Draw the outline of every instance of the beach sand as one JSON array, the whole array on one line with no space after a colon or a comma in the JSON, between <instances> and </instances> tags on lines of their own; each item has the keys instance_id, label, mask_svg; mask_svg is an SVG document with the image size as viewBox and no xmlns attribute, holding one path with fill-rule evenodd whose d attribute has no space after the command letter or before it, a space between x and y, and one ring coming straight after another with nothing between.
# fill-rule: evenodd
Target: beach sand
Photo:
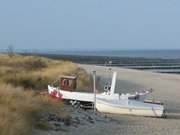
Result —
<instances>
[{"instance_id":1,"label":"beach sand","mask_svg":"<svg viewBox=\"0 0 180 135\"><path fill-rule=\"evenodd\" d=\"M96 120L94 124L89 124L79 125L77 128L71 127L65 132L63 131L47 131L49 132L35 130L34 135L42 134L45 135L72 135L76 134L83 135L111 135L109 134L118 135L145 135L143 134L150 135L170 135L168 134L175 135L179 135L180 131L180 75L163 74L157 73L153 73L149 71L143 71L114 67L109 70L109 68L89 65L78 65L86 69L90 74L93 70L97 70L97 76L98 80L97 80L100 84L97 89L102 89L105 83L111 80L112 71L116 71L118 75L117 76L117 81L116 92L120 93L125 92L132 92L140 90L148 89L152 88L154 91L152 95L152 98L165 102L165 107L167 111L167 119L158 118L142 117L133 116L113 115L108 115L109 118L112 118L112 120L104 122L96 122Z\"/></svg>"}]
</instances>

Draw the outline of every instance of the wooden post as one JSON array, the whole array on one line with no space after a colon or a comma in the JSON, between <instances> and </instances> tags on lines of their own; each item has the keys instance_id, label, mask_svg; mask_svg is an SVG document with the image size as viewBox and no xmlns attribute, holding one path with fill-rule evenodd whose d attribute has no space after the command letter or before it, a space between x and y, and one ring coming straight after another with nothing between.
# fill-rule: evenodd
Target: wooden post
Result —
<instances>
[{"instance_id":1,"label":"wooden post","mask_svg":"<svg viewBox=\"0 0 180 135\"><path fill-rule=\"evenodd\" d=\"M96 113L96 71L93 71L93 84L94 98L94 107L93 105L94 109L94 113Z\"/></svg>"}]
</instances>

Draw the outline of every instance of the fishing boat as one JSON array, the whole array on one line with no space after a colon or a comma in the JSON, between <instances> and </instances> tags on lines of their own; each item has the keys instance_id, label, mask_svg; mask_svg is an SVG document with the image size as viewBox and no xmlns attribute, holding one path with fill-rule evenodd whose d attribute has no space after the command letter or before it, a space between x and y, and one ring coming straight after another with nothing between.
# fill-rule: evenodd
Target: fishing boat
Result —
<instances>
[{"instance_id":1,"label":"fishing boat","mask_svg":"<svg viewBox=\"0 0 180 135\"><path fill-rule=\"evenodd\" d=\"M95 75L93 75L94 85L94 93L90 92L79 92L72 90L76 86L73 86L77 83L73 80L76 80L76 77L69 77L65 76L61 78L61 87L55 87L48 85L48 92L51 96L65 100L69 100L72 105L81 105L85 103L91 103L94 108L94 110L96 109L100 112L109 113L120 114L137 115L141 116L162 117L164 114L164 106L161 104L156 104L155 102L147 101L147 96L153 91L147 91L137 92L133 94L127 93L125 94L121 93L115 93L115 89L116 79L117 74L115 71L112 78L111 85L106 91L101 93L97 93L95 86Z\"/></svg>"},{"instance_id":2,"label":"fishing boat","mask_svg":"<svg viewBox=\"0 0 180 135\"><path fill-rule=\"evenodd\" d=\"M56 87L49 85L48 86L48 93L54 97L55 97L67 100L74 100L84 102L94 102L94 93L90 92L78 92L74 90L70 89L69 91L69 86L63 84L74 84L76 83L68 82L66 81L71 81L75 79L75 77L63 76L60 82L61 82L61 87ZM118 73L114 72L112 78L111 85L109 86L105 86L104 92L99 93L96 91L97 98L101 98L110 99L119 100L119 97L125 95L129 98L127 99L132 99L144 101L146 98L151 92L152 91L147 90L139 92L131 93L133 94L127 93L126 94L120 93L115 93L116 78L117 74ZM67 79L64 79L65 78Z\"/></svg>"},{"instance_id":3,"label":"fishing boat","mask_svg":"<svg viewBox=\"0 0 180 135\"><path fill-rule=\"evenodd\" d=\"M59 98L66 100L80 101L83 102L94 102L94 93L90 92L82 92L70 91L62 90L56 87L51 87L53 86L48 85L48 93L53 96L55 95L54 92L55 94L56 92L56 97ZM103 98L111 100L114 99L119 99L119 94L117 93L115 93L111 95L105 92L101 93L97 93L96 96L99 98ZM62 96L59 96L60 95Z\"/></svg>"},{"instance_id":4,"label":"fishing boat","mask_svg":"<svg viewBox=\"0 0 180 135\"><path fill-rule=\"evenodd\" d=\"M134 100L130 100L127 98L116 100L110 100L99 98L97 98L96 101L96 107L99 112L115 114L133 115L143 116L156 117L163 117L164 115L164 109L163 105L161 105L150 103L145 103L141 101Z\"/></svg>"}]
</instances>

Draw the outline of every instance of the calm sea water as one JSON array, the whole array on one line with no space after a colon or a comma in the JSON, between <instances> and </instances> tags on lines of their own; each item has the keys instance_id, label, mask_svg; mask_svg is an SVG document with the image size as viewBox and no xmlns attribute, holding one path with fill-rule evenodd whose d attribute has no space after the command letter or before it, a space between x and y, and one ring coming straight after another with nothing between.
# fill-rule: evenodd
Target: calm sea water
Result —
<instances>
[{"instance_id":1,"label":"calm sea water","mask_svg":"<svg viewBox=\"0 0 180 135\"><path fill-rule=\"evenodd\" d=\"M175 59L180 58L180 50L135 50L137 51L133 50L129 50L125 51L64 51L60 52L56 51L50 53L57 54L62 54L71 55L92 56L109 56L126 57L136 57L153 58L162 58Z\"/></svg>"}]
</instances>

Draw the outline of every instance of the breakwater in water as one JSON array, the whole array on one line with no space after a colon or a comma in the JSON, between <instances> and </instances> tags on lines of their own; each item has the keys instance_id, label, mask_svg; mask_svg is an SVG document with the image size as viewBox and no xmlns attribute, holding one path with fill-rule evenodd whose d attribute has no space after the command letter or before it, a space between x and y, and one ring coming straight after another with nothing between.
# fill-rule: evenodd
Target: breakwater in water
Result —
<instances>
[{"instance_id":1,"label":"breakwater in water","mask_svg":"<svg viewBox=\"0 0 180 135\"><path fill-rule=\"evenodd\" d=\"M150 70L155 72L166 73L180 74L180 58L168 59L169 58L152 58L134 57L124 57L106 56L90 56L74 55L70 55L52 54L37 54L39 55L54 59L70 60L76 63L83 64L87 64L103 66L112 66L128 68L132 69L145 70Z\"/></svg>"}]
</instances>

